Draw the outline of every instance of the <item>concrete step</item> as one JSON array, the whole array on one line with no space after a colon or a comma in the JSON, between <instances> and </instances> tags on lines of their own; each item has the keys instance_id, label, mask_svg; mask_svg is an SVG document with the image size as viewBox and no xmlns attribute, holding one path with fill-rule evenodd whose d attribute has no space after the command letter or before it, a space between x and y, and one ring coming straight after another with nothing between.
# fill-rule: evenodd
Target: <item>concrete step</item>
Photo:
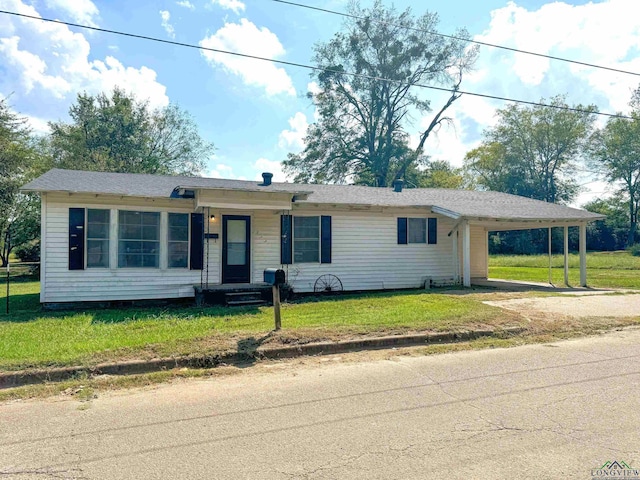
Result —
<instances>
[{"instance_id":1,"label":"concrete step","mask_svg":"<svg viewBox=\"0 0 640 480\"><path fill-rule=\"evenodd\" d=\"M266 305L266 301L265 303L262 299L255 299L253 300L235 300L227 301L226 305L230 307L237 306L261 306Z\"/></svg>"},{"instance_id":2,"label":"concrete step","mask_svg":"<svg viewBox=\"0 0 640 480\"><path fill-rule=\"evenodd\" d=\"M242 292L233 292L225 293L225 304L228 306L235 306L258 305L263 305L267 303L263 301L262 292L258 291L246 291Z\"/></svg>"}]
</instances>

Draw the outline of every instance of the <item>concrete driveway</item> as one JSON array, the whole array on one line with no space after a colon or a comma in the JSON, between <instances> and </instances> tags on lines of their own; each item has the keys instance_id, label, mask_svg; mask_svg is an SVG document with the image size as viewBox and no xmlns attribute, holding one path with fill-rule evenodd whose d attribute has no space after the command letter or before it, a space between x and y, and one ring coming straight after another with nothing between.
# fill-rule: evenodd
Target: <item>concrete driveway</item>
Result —
<instances>
[{"instance_id":1,"label":"concrete driveway","mask_svg":"<svg viewBox=\"0 0 640 480\"><path fill-rule=\"evenodd\" d=\"M631 467L640 467L640 329L559 343L421 357L397 357L381 360L382 351L360 354L357 361L341 361L338 356L260 364L234 376L205 380L191 380L147 389L105 394L86 405L70 399L16 402L0 405L0 478L31 479L65 478L76 479L414 479L587 479L607 462L622 462Z\"/></svg>"},{"instance_id":2,"label":"concrete driveway","mask_svg":"<svg viewBox=\"0 0 640 480\"><path fill-rule=\"evenodd\" d=\"M600 317L640 317L640 294L619 295L605 294L593 294L587 291L582 293L570 292L566 295L555 297L530 298L495 301L487 301L483 303L518 312L526 316L537 313L566 316L577 318Z\"/></svg>"}]
</instances>

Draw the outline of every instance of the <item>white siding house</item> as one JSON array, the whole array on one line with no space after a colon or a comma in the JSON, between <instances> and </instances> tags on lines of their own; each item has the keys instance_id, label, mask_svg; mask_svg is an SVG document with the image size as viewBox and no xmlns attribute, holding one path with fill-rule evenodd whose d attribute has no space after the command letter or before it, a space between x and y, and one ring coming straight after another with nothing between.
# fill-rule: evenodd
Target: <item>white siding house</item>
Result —
<instances>
[{"instance_id":1,"label":"white siding house","mask_svg":"<svg viewBox=\"0 0 640 480\"><path fill-rule=\"evenodd\" d=\"M347 291L412 288L460 283L469 286L472 279L488 277L487 231L585 224L600 217L584 211L498 193L423 189L392 190L357 186L276 184L266 177L264 183L198 178L52 170L24 187L22 191L41 192L42 204L42 229L41 302L48 305L69 302L162 299L194 297L194 286L262 283L265 268L284 268L289 285L297 292L313 292L319 276L333 275Z\"/></svg>"}]
</instances>

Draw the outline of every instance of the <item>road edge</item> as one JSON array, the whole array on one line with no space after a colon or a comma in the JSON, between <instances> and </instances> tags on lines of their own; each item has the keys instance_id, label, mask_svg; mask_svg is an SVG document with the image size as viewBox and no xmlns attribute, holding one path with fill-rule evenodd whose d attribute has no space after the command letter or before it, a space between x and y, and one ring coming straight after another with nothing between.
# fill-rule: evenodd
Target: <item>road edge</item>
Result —
<instances>
[{"instance_id":1,"label":"road edge","mask_svg":"<svg viewBox=\"0 0 640 480\"><path fill-rule=\"evenodd\" d=\"M447 344L473 340L478 338L511 336L523 333L527 329L520 327L508 327L500 329L483 329L466 331L402 335L346 340L335 342L321 342L278 347L269 347L218 355L188 356L104 363L93 366L78 366L35 369L7 372L0 372L0 390L48 382L58 382L82 376L113 375L126 375L141 374L178 368L213 368L223 365L244 363L261 359L279 359L306 356L334 354L379 349L436 344Z\"/></svg>"}]
</instances>

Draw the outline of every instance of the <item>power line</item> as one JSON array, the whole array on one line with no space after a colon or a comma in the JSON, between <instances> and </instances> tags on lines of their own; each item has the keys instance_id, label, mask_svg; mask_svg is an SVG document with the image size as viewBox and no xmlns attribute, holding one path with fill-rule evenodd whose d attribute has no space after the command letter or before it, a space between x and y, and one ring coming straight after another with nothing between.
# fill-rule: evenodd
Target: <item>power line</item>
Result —
<instances>
[{"instance_id":1,"label":"power line","mask_svg":"<svg viewBox=\"0 0 640 480\"><path fill-rule=\"evenodd\" d=\"M412 31L431 34L451 39L509 51L554 60L600 69L636 76L640 76L640 73L585 62L524 50L486 42L479 41L433 31L391 23L347 13L294 2L286 0L270 0L274 2L321 12L341 16L358 20L368 20L375 23L401 28Z\"/></svg>"},{"instance_id":2,"label":"power line","mask_svg":"<svg viewBox=\"0 0 640 480\"><path fill-rule=\"evenodd\" d=\"M9 15L37 20L106 33L183 47L263 61L284 65L337 74L407 86L412 86L451 93L452 89L423 84L409 84L402 81L370 75L342 71L293 62L267 58L259 56L224 50L143 35L107 29L26 14L8 11L0 10L1 14ZM504 97L460 90L456 90L458 94L535 106L539 106L580 113L585 113L632 120L632 117L602 112L595 112L576 108L515 99Z\"/></svg>"}]
</instances>

